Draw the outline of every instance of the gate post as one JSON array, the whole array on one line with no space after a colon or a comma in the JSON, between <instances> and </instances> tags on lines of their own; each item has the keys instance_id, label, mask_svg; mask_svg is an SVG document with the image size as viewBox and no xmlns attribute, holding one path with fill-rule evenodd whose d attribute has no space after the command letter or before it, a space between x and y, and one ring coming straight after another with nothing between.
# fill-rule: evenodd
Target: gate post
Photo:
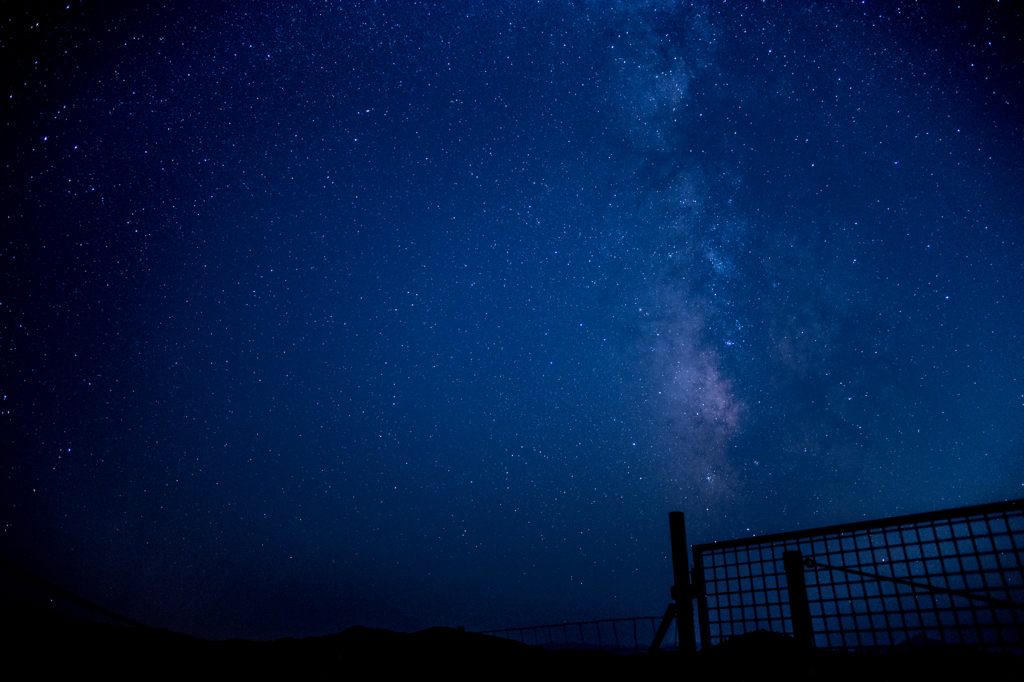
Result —
<instances>
[{"instance_id":1,"label":"gate post","mask_svg":"<svg viewBox=\"0 0 1024 682\"><path fill-rule=\"evenodd\" d=\"M674 584L670 593L676 604L676 618L680 652L695 653L696 649L693 615L693 592L690 582L690 571L688 546L686 542L685 521L683 512L673 511L670 515L670 532L673 564Z\"/></svg>"},{"instance_id":2,"label":"gate post","mask_svg":"<svg viewBox=\"0 0 1024 682\"><path fill-rule=\"evenodd\" d=\"M783 552L783 560L787 581L794 638L798 644L809 648L814 646L813 633L805 580L803 560L801 552L797 550L788 550Z\"/></svg>"}]
</instances>

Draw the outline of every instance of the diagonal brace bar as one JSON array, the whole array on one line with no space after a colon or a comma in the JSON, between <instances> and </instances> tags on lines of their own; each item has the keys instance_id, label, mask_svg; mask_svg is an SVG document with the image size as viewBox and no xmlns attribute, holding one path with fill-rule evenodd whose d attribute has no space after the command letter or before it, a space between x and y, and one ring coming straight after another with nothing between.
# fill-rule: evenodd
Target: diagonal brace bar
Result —
<instances>
[{"instance_id":1,"label":"diagonal brace bar","mask_svg":"<svg viewBox=\"0 0 1024 682\"><path fill-rule=\"evenodd\" d=\"M991 597L984 596L961 590L955 590L922 583L917 583L906 579L884 576L850 568L833 566L816 561L809 557L804 560L804 564L810 568L821 568L855 574L862 576L906 585L914 588L953 595L986 602L996 605L1015 609L1024 610L1024 605Z\"/></svg>"},{"instance_id":2,"label":"diagonal brace bar","mask_svg":"<svg viewBox=\"0 0 1024 682\"><path fill-rule=\"evenodd\" d=\"M647 653L652 653L660 648L662 642L672 621L677 616L677 608L675 602L668 604L665 613L649 649Z\"/></svg>"}]
</instances>

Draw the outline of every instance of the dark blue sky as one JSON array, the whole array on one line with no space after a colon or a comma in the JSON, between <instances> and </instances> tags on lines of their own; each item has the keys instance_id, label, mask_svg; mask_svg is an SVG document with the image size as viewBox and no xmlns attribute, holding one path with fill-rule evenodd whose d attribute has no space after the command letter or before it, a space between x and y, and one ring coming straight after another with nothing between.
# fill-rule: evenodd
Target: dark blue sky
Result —
<instances>
[{"instance_id":1,"label":"dark blue sky","mask_svg":"<svg viewBox=\"0 0 1024 682\"><path fill-rule=\"evenodd\" d=\"M3 5L0 323L2 556L93 601L152 625L212 638L322 635L359 624L407 631L440 624L476 629L661 613L669 598L668 511L684 510L692 543L1024 496L1024 203L1024 36L1014 3L800 3L550 2L535 2L216 3Z\"/></svg>"}]
</instances>

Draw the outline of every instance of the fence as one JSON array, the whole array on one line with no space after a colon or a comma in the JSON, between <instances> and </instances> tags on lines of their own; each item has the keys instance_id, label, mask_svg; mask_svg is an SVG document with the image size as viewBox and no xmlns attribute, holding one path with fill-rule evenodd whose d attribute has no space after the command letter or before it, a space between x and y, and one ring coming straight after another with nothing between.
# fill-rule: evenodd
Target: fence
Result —
<instances>
[{"instance_id":1,"label":"fence","mask_svg":"<svg viewBox=\"0 0 1024 682\"><path fill-rule=\"evenodd\" d=\"M552 648L598 649L627 653L665 648L695 651L692 601L696 601L701 647L710 647L730 637L762 629L792 635L804 645L836 649L886 650L909 644L962 644L1024 655L1024 499L1004 502L693 546L693 569L689 567L683 513L669 514L674 574L673 599L664 616L607 620L489 631L485 633Z\"/></svg>"},{"instance_id":2,"label":"fence","mask_svg":"<svg viewBox=\"0 0 1024 682\"><path fill-rule=\"evenodd\" d=\"M573 649L600 650L623 654L647 652L655 638L662 616L653 616L593 621L486 631L481 634L493 635L537 645L550 649ZM663 648L678 648L678 640L673 627Z\"/></svg>"},{"instance_id":3,"label":"fence","mask_svg":"<svg viewBox=\"0 0 1024 682\"><path fill-rule=\"evenodd\" d=\"M938 642L973 645L1022 655L1024 647L1024 499L1006 502L694 546L691 595L696 599L702 647L711 646L731 636L762 629L793 635L820 648L886 649L908 643ZM804 579L806 600L802 600L798 582Z\"/></svg>"}]
</instances>

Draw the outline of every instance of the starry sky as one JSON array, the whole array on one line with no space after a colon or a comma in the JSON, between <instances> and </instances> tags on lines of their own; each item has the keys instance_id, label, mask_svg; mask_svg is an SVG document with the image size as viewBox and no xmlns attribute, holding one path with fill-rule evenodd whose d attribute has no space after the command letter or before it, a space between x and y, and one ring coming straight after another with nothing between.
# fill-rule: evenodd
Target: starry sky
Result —
<instances>
[{"instance_id":1,"label":"starry sky","mask_svg":"<svg viewBox=\"0 0 1024 682\"><path fill-rule=\"evenodd\" d=\"M1016 3L567 1L90 3L3 4L0 83L0 263L0 556L88 599L145 623L208 638L322 635L356 624L408 631L438 625L483 629L662 613L670 597L668 511L683 510L694 543L1024 497L1024 87L1024 32Z\"/></svg>"}]
</instances>

